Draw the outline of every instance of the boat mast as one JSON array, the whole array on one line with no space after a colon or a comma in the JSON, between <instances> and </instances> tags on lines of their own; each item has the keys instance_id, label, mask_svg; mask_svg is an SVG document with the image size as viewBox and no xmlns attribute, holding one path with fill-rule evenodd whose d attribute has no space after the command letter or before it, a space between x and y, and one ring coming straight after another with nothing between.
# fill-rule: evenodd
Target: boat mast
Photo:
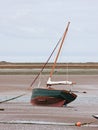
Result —
<instances>
[{"instance_id":1,"label":"boat mast","mask_svg":"<svg viewBox=\"0 0 98 130\"><path fill-rule=\"evenodd\" d=\"M61 42L58 52L53 65L52 69L50 73L50 78L49 76L50 80L52 76L56 65L56 63L58 59L61 49L65 39L66 35L67 34L70 22L69 21L65 31L62 39Z\"/></svg>"}]
</instances>

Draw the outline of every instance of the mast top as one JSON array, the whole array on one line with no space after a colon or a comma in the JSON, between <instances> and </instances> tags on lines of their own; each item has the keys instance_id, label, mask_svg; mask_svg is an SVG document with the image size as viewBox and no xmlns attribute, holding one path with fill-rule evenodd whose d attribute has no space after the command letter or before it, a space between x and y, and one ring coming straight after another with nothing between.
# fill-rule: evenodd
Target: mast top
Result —
<instances>
[{"instance_id":1,"label":"mast top","mask_svg":"<svg viewBox=\"0 0 98 130\"><path fill-rule=\"evenodd\" d=\"M59 49L54 62L52 69L50 73L50 79L52 77L56 64L61 50L63 44L65 39L66 35L67 34L70 23L69 21L67 25L67 26L63 35L60 45Z\"/></svg>"}]
</instances>

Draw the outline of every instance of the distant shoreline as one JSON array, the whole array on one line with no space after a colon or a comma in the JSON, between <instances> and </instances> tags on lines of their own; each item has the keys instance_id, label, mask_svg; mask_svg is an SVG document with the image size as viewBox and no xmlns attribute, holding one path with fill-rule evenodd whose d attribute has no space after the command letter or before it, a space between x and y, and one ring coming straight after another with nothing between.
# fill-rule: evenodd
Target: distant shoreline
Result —
<instances>
[{"instance_id":1,"label":"distant shoreline","mask_svg":"<svg viewBox=\"0 0 98 130\"><path fill-rule=\"evenodd\" d=\"M56 75L98 75L98 63L57 63L54 73ZM14 63L6 62L2 61L4 62L0 62L0 75L37 75L43 67L45 63ZM48 75L50 72L52 68L53 64L54 63L48 63L45 67L42 73L44 75Z\"/></svg>"},{"instance_id":2,"label":"distant shoreline","mask_svg":"<svg viewBox=\"0 0 98 130\"><path fill-rule=\"evenodd\" d=\"M1 63L0 61L0 69L41 69L44 65L46 63L14 63L2 61ZM57 63L56 68L57 69L68 69L66 68L73 69L98 69L98 62L88 62L86 63ZM51 69L53 65L53 63L48 63L45 67L45 69Z\"/></svg>"}]
</instances>

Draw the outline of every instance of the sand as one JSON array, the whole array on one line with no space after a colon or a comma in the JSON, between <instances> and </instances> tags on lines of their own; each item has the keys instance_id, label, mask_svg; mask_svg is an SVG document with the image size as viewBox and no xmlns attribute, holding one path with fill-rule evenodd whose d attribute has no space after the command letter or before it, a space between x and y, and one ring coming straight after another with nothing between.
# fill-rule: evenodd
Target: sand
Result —
<instances>
[{"instance_id":1,"label":"sand","mask_svg":"<svg viewBox=\"0 0 98 130\"><path fill-rule=\"evenodd\" d=\"M98 130L98 120L93 118L92 115L97 114L98 114L98 75L69 75L69 79L76 82L77 84L72 87L71 88L78 96L76 100L69 104L65 107L50 107L36 106L32 106L30 102L31 92L32 91L27 91L27 89L30 85L35 76L29 75L0 75L0 101L14 97L22 94L26 92L26 95L14 100L0 104L0 130L32 130L30 129L39 130L78 130L76 129L83 130ZM41 79L42 81L41 86L44 86L46 81L47 81L48 76L46 75L47 76L42 76ZM69 126L69 124L73 125L77 122L86 123L86 125L82 125L81 127L73 126ZM55 76L56 80L61 79L63 80L67 77L63 75L58 75L60 76ZM24 122L22 121L28 122L32 121L31 124L26 123L22 124ZM65 88L62 85L60 89ZM35 82L34 87L38 84L36 83ZM68 86L67 89L70 89Z\"/></svg>"}]
</instances>

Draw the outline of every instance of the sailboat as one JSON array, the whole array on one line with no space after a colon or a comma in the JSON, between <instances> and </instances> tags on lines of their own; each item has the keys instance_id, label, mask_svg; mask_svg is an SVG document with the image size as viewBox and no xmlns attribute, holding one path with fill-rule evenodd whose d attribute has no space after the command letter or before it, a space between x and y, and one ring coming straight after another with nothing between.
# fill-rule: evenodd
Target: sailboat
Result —
<instances>
[{"instance_id":1,"label":"sailboat","mask_svg":"<svg viewBox=\"0 0 98 130\"><path fill-rule=\"evenodd\" d=\"M75 94L70 91L63 89L64 90L56 89L55 89L51 86L56 85L72 85L75 83L71 81L52 81L52 76L54 72L54 68L55 69L58 58L63 44L64 42L64 40L68 30L70 22L69 21L65 31L60 43L60 44L57 55L56 56L54 63L52 67L52 70L51 70L49 78L46 84L46 87L44 88L34 88L32 89L31 104L33 105L42 106L46 106L61 107L68 104L69 103L75 100L77 96L76 94ZM42 71L44 69L43 67Z\"/></svg>"}]
</instances>

